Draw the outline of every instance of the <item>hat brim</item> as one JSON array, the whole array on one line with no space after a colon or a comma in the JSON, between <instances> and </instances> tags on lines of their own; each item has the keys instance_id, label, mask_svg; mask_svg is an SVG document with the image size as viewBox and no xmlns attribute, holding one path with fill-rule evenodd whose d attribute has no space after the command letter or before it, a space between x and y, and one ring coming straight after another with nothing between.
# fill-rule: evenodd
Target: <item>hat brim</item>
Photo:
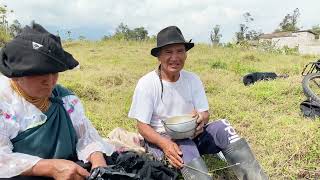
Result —
<instances>
[{"instance_id":1,"label":"hat brim","mask_svg":"<svg viewBox=\"0 0 320 180\"><path fill-rule=\"evenodd\" d=\"M186 51L187 51L194 47L194 43L188 42L170 42L166 44L161 46L156 47L151 50L151 55L155 57L158 57L160 49L163 47L168 46L166 45L179 44L184 44L186 49Z\"/></svg>"},{"instance_id":2,"label":"hat brim","mask_svg":"<svg viewBox=\"0 0 320 180\"><path fill-rule=\"evenodd\" d=\"M19 77L35 75L40 75L52 73L62 72L75 67L79 64L77 60L74 59L72 55L65 51L63 51L64 55L63 59L56 57L45 49L40 48L36 50L36 49L31 48L28 41L12 41L5 46L1 51L0 60L0 72L4 75L10 78L15 77ZM12 58L13 59L20 59L20 61L13 62Z\"/></svg>"}]
</instances>

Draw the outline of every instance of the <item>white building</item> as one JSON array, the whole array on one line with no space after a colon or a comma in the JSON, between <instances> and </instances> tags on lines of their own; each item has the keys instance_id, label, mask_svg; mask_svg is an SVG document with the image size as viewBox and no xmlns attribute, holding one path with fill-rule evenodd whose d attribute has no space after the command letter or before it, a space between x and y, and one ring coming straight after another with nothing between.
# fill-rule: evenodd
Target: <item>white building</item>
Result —
<instances>
[{"instance_id":1,"label":"white building","mask_svg":"<svg viewBox=\"0 0 320 180\"><path fill-rule=\"evenodd\" d=\"M283 48L285 46L292 48L298 47L300 53L303 54L316 54L320 55L320 42L319 37L317 40L317 34L309 30L301 30L303 31L289 32L280 32L269 34L263 34L259 37L261 41L265 41L267 40L272 42L275 46L279 48Z\"/></svg>"}]
</instances>

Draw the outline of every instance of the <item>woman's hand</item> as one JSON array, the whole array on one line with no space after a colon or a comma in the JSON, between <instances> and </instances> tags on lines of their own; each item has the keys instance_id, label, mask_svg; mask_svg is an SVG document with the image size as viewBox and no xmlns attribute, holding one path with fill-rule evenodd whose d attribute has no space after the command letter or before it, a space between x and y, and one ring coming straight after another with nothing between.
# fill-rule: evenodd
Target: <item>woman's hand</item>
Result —
<instances>
[{"instance_id":1,"label":"woman's hand","mask_svg":"<svg viewBox=\"0 0 320 180\"><path fill-rule=\"evenodd\" d=\"M167 138L164 138L162 141L160 148L162 149L165 155L168 159L171 165L172 165L177 168L182 168L183 166L183 161L181 157L182 156L182 152L179 147L176 143Z\"/></svg>"},{"instance_id":2,"label":"woman's hand","mask_svg":"<svg viewBox=\"0 0 320 180\"><path fill-rule=\"evenodd\" d=\"M57 180L82 180L89 176L90 175L88 171L83 168L75 163L71 161L62 159L42 159L33 167L31 171L32 171L30 175L39 176L45 176L52 177Z\"/></svg>"},{"instance_id":3,"label":"woman's hand","mask_svg":"<svg viewBox=\"0 0 320 180\"><path fill-rule=\"evenodd\" d=\"M92 165L91 169L93 169L97 167L106 167L107 165L104 157L102 152L93 152L90 156L90 161Z\"/></svg>"},{"instance_id":4,"label":"woman's hand","mask_svg":"<svg viewBox=\"0 0 320 180\"><path fill-rule=\"evenodd\" d=\"M90 175L89 172L75 163L71 161L65 160L60 160L56 162L55 163L55 168L56 170L53 176L55 180L82 180L89 176Z\"/></svg>"}]
</instances>

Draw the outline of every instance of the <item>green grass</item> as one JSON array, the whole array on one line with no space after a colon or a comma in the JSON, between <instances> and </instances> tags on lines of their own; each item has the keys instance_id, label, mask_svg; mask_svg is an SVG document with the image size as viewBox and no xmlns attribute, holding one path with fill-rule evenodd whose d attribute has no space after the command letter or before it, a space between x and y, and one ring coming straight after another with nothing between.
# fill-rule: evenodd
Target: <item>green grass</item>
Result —
<instances>
[{"instance_id":1,"label":"green grass","mask_svg":"<svg viewBox=\"0 0 320 180\"><path fill-rule=\"evenodd\" d=\"M10 34L1 26L0 27L0 47L3 47L6 42L7 42L12 38Z\"/></svg>"},{"instance_id":2,"label":"green grass","mask_svg":"<svg viewBox=\"0 0 320 180\"><path fill-rule=\"evenodd\" d=\"M315 60L314 56L282 55L237 48L228 48L214 47L203 44L197 44L188 54L185 69L197 73L204 83L210 106L211 120L223 118L228 118L240 135L248 140L259 161L267 172L271 179L316 179L316 171L320 172L320 134L319 130L320 124L319 119L312 121L301 116L299 105L305 98L302 91L301 82L302 78L300 73L307 62ZM148 42L137 42L115 41L110 40L97 42L83 41L67 42L63 45L81 64L80 69L61 73L59 82L77 93L83 101L88 116L102 136L106 136L111 130L117 127L123 127L131 131L136 131L135 122L127 117L131 102L131 98L138 79L146 73L156 68L158 63L156 59L150 55L150 50L155 44ZM242 76L253 71L274 72L278 74L288 74L289 78L258 82L252 86L247 87L242 84ZM226 165L222 162L209 156L205 157L210 169L215 169ZM230 171L219 171L213 176L227 179L233 177Z\"/></svg>"}]
</instances>

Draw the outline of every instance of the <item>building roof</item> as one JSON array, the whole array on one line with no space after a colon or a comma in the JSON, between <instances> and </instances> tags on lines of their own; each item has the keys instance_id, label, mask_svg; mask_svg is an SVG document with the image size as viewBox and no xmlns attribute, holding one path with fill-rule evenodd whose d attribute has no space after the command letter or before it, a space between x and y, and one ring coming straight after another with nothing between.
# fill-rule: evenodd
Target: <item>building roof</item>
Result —
<instances>
[{"instance_id":1,"label":"building roof","mask_svg":"<svg viewBox=\"0 0 320 180\"><path fill-rule=\"evenodd\" d=\"M317 35L316 33L311 30L299 30L301 31L289 32L277 32L269 34L264 34L260 35L260 39L270 39L274 38L287 37L293 37L293 33L306 32L311 33L315 35Z\"/></svg>"},{"instance_id":2,"label":"building roof","mask_svg":"<svg viewBox=\"0 0 320 180\"><path fill-rule=\"evenodd\" d=\"M311 30L299 30L301 31L297 31L294 33L301 32L307 32L311 33L315 35L319 35Z\"/></svg>"},{"instance_id":3,"label":"building roof","mask_svg":"<svg viewBox=\"0 0 320 180\"><path fill-rule=\"evenodd\" d=\"M283 37L292 37L292 32L276 32L274 33L268 34L264 34L260 35L260 39L269 39Z\"/></svg>"}]
</instances>

